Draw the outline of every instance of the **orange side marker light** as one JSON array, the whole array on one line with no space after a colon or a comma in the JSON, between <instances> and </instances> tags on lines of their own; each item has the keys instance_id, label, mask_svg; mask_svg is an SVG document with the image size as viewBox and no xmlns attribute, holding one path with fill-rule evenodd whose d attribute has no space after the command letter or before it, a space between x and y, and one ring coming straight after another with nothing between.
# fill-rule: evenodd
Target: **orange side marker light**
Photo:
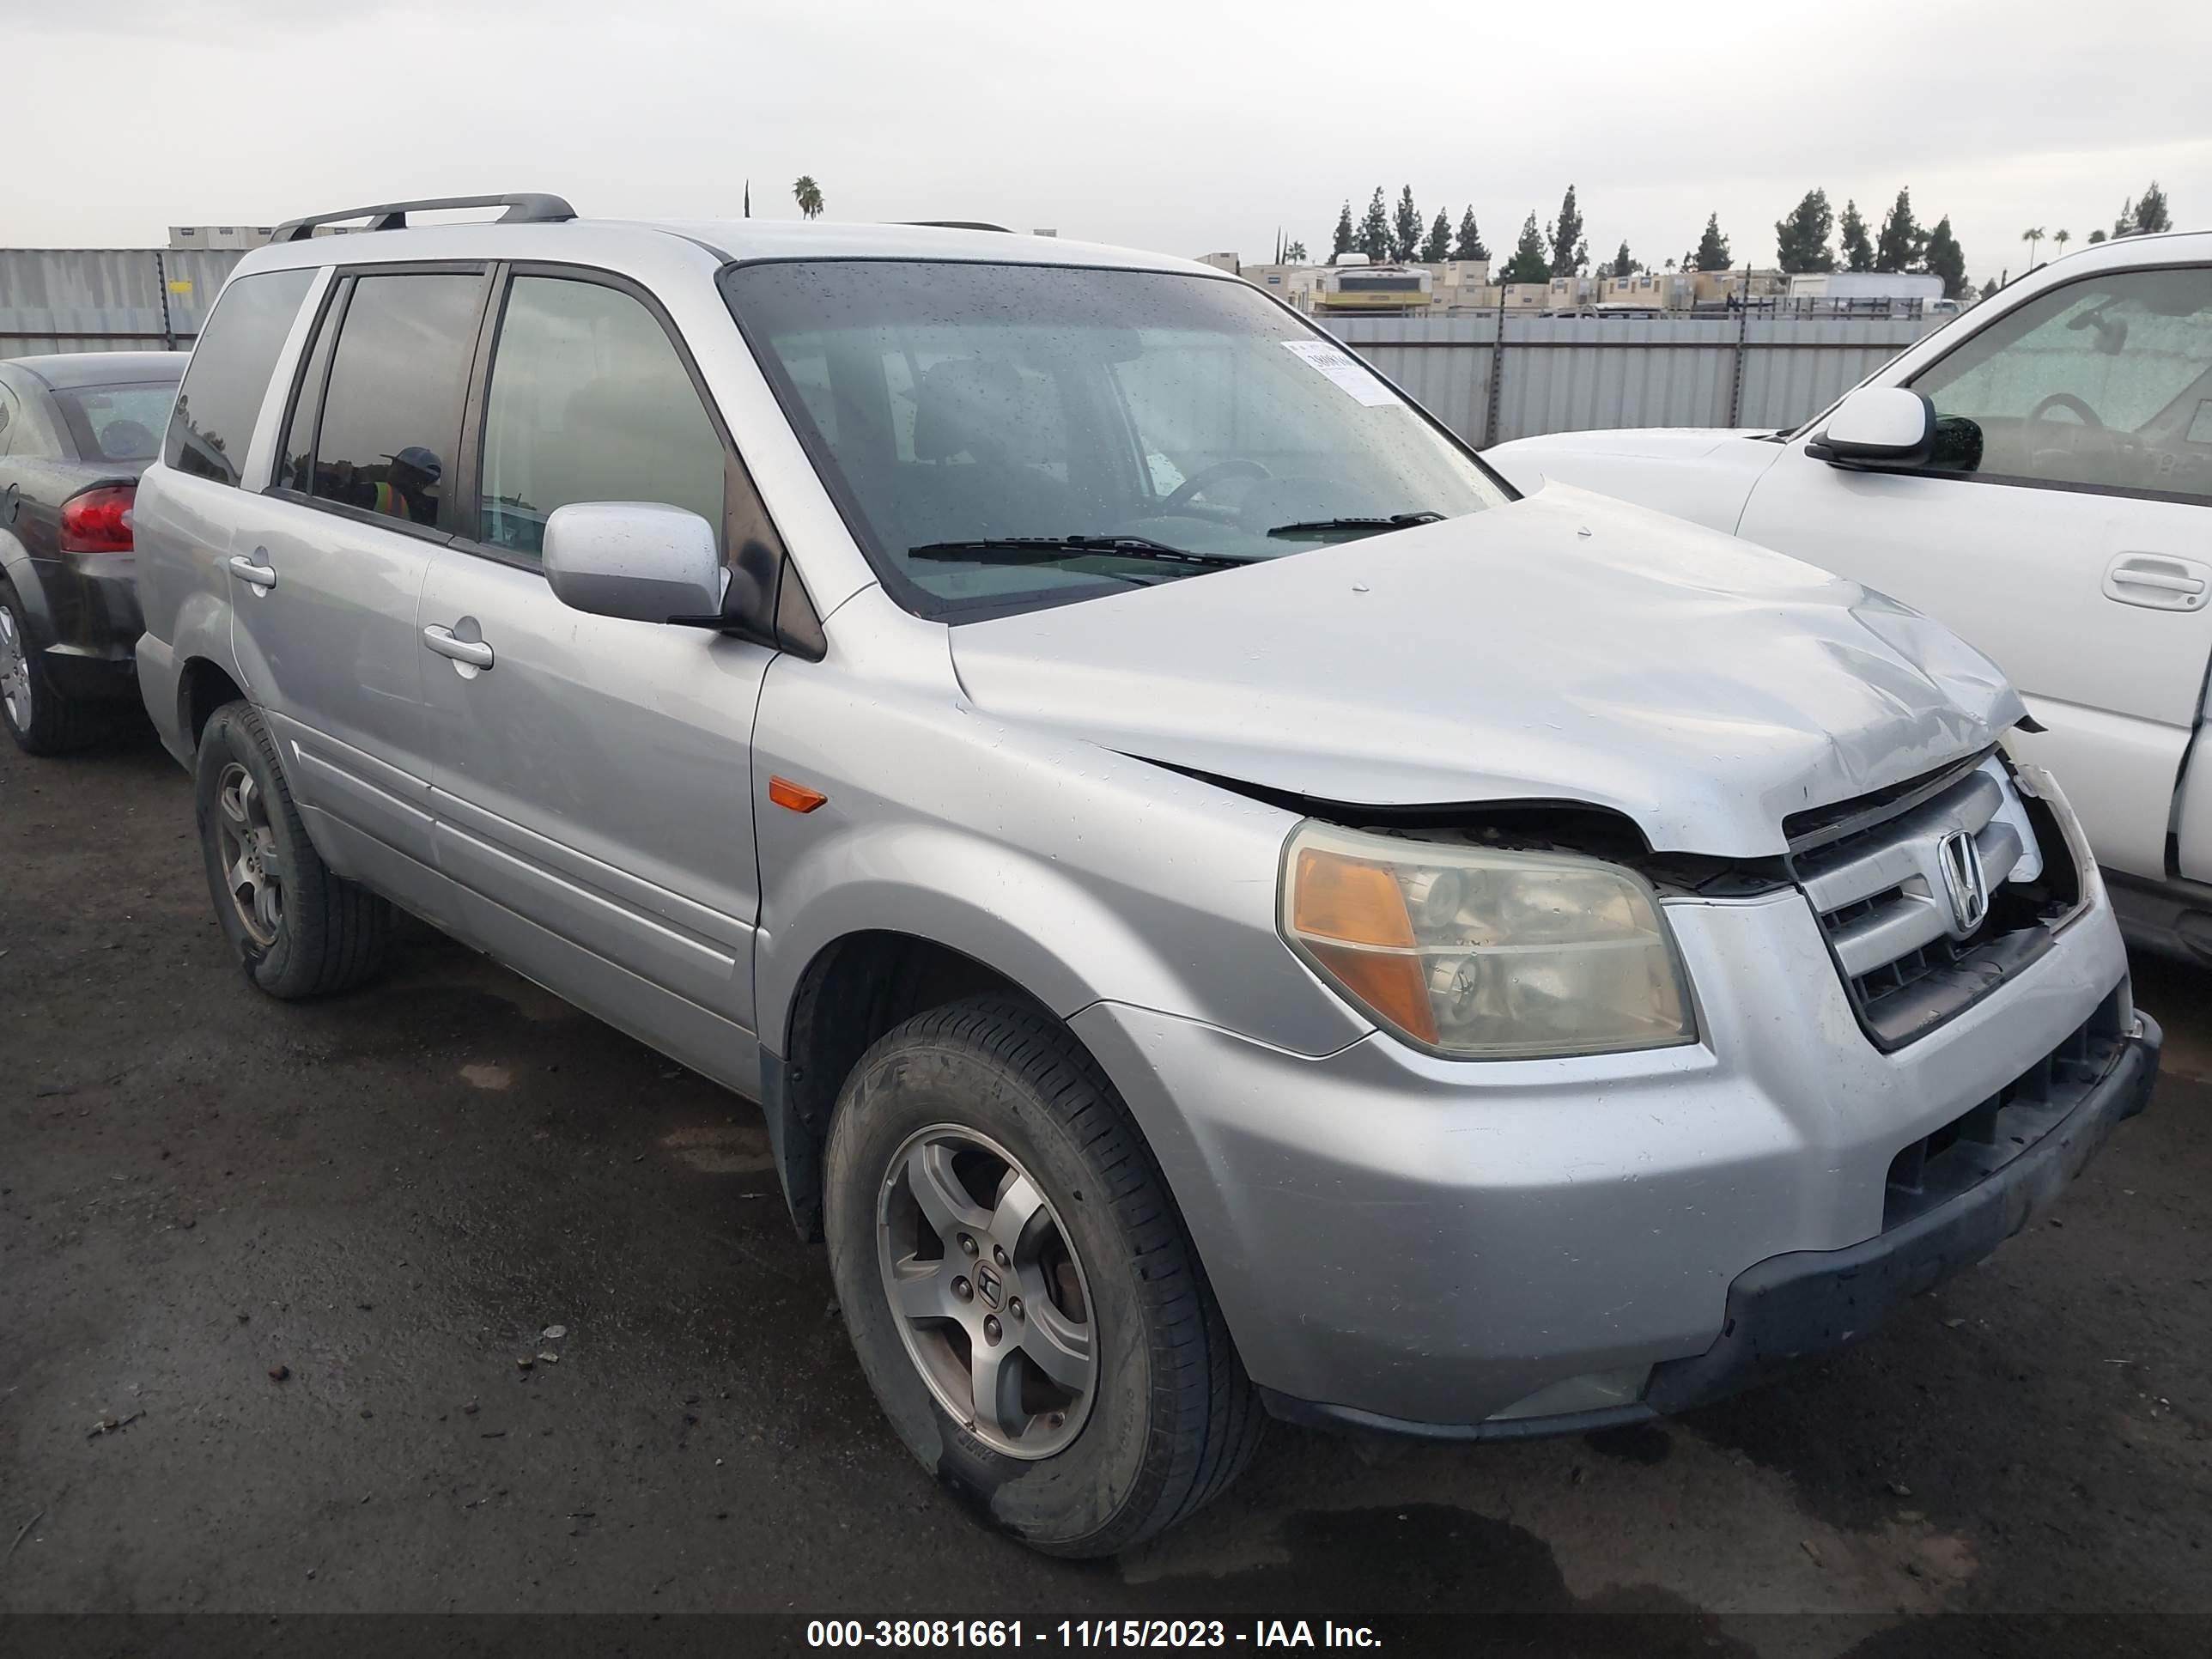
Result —
<instances>
[{"instance_id":1,"label":"orange side marker light","mask_svg":"<svg viewBox=\"0 0 2212 1659\"><path fill-rule=\"evenodd\" d=\"M825 793L778 775L771 775L769 785L769 795L772 804L802 814L810 813L826 804L828 798Z\"/></svg>"}]
</instances>

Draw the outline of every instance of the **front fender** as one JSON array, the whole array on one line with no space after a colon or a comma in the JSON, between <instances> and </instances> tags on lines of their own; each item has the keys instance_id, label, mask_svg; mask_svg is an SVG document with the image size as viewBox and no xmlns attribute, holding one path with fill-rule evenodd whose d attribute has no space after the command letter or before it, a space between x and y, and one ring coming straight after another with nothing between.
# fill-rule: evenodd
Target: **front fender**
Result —
<instances>
[{"instance_id":1,"label":"front fender","mask_svg":"<svg viewBox=\"0 0 2212 1659\"><path fill-rule=\"evenodd\" d=\"M1295 815L1186 775L1084 742L987 718L957 695L848 675L836 652L823 664L775 664L763 688L754 744L756 830L763 899L756 948L756 1028L772 1049L782 1044L798 987L817 954L848 934L885 932L923 939L980 962L1064 1018L1103 998L1206 1021L1297 1053L1330 1053L1372 1029L1305 969L1277 934L1275 908L1279 854ZM769 805L765 787L777 774L823 793L827 803L804 814Z\"/></svg>"},{"instance_id":2,"label":"front fender","mask_svg":"<svg viewBox=\"0 0 2212 1659\"><path fill-rule=\"evenodd\" d=\"M1549 483L1564 483L1613 497L1733 535L1755 485L1785 450L1777 443L1753 441L1753 434L1735 430L1665 430L1551 434L1513 441L1484 451L1484 457L1527 495L1537 494Z\"/></svg>"},{"instance_id":3,"label":"front fender","mask_svg":"<svg viewBox=\"0 0 2212 1659\"><path fill-rule=\"evenodd\" d=\"M925 939L982 963L1065 1019L1106 995L1152 1007L1182 1008L1204 1000L1187 967L1172 963L1069 872L1038 858L939 825L897 824L862 828L811 848L785 874L775 896L775 920L757 935L757 981L761 1034L775 1047L788 1025L793 1000L808 965L839 939L862 933L890 932Z\"/></svg>"}]
</instances>

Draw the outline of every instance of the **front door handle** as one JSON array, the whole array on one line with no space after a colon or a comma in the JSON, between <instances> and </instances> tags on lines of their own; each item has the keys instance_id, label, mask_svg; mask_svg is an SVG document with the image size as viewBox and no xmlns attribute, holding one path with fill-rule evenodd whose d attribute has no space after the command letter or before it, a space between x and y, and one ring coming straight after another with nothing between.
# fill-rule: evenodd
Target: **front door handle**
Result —
<instances>
[{"instance_id":1,"label":"front door handle","mask_svg":"<svg viewBox=\"0 0 2212 1659\"><path fill-rule=\"evenodd\" d=\"M487 670L493 666L495 658L492 647L487 643L460 639L448 628L434 624L422 628L422 640L427 647L443 656L478 669Z\"/></svg>"},{"instance_id":2,"label":"front door handle","mask_svg":"<svg viewBox=\"0 0 2212 1659\"><path fill-rule=\"evenodd\" d=\"M2106 570L2103 588L2106 596L2118 602L2145 607L2193 611L2203 609L2212 598L2212 567L2196 560L2155 553L2123 553L2115 558Z\"/></svg>"},{"instance_id":3,"label":"front door handle","mask_svg":"<svg viewBox=\"0 0 2212 1659\"><path fill-rule=\"evenodd\" d=\"M276 581L276 573L274 568L243 556L231 556L228 565L233 574L264 590L273 587Z\"/></svg>"}]
</instances>

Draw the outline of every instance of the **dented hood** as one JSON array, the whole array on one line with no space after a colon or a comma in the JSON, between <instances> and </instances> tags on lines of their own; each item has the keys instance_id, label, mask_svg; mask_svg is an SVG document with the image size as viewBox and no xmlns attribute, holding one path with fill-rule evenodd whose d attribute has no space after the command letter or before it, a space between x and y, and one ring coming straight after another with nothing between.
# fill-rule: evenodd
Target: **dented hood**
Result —
<instances>
[{"instance_id":1,"label":"dented hood","mask_svg":"<svg viewBox=\"0 0 2212 1659\"><path fill-rule=\"evenodd\" d=\"M1095 600L954 628L951 651L963 686L979 708L995 716L1061 732L1133 756L1329 803L1395 807L1537 799L1589 802L1627 814L1657 848L1750 857L1783 852L1782 819L1918 775L1990 743L2025 713L1998 669L1942 626L1852 582L1727 537L1566 486L1477 514Z\"/></svg>"}]
</instances>

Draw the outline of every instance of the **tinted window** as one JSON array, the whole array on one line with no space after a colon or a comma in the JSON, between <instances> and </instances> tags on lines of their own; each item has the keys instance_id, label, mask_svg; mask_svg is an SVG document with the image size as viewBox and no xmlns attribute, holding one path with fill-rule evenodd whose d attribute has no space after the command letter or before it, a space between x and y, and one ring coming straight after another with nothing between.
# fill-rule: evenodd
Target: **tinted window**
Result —
<instances>
[{"instance_id":1,"label":"tinted window","mask_svg":"<svg viewBox=\"0 0 2212 1659\"><path fill-rule=\"evenodd\" d=\"M1938 413L1937 468L2033 481L2212 498L2212 269L2168 268L2092 277L2039 295L1995 322L1918 376L1913 387L1931 399Z\"/></svg>"},{"instance_id":2,"label":"tinted window","mask_svg":"<svg viewBox=\"0 0 2212 1659\"><path fill-rule=\"evenodd\" d=\"M112 385L56 389L55 398L71 431L79 458L89 461L130 462L150 460L159 449L177 389L173 382Z\"/></svg>"},{"instance_id":3,"label":"tinted window","mask_svg":"<svg viewBox=\"0 0 2212 1659\"><path fill-rule=\"evenodd\" d=\"M332 289L306 355L306 363L276 455L273 480L276 488L306 494L310 490L313 474L313 443L339 322L343 316L349 285L342 283Z\"/></svg>"},{"instance_id":4,"label":"tinted window","mask_svg":"<svg viewBox=\"0 0 2212 1659\"><path fill-rule=\"evenodd\" d=\"M446 477L456 445L483 290L483 278L473 274L398 274L359 277L341 322L316 438L312 494L419 526L450 530Z\"/></svg>"},{"instance_id":5,"label":"tinted window","mask_svg":"<svg viewBox=\"0 0 2212 1659\"><path fill-rule=\"evenodd\" d=\"M1079 599L1389 530L1395 515L1457 517L1504 499L1482 468L1358 362L1243 283L1174 274L1044 266L842 260L751 265L725 273L725 294L799 433L893 594L927 615ZM1069 538L1164 543L1167 557L1044 544Z\"/></svg>"},{"instance_id":6,"label":"tinted window","mask_svg":"<svg viewBox=\"0 0 2212 1659\"><path fill-rule=\"evenodd\" d=\"M226 287L201 333L169 421L164 459L168 465L186 472L235 485L276 359L315 273L305 269L246 276Z\"/></svg>"},{"instance_id":7,"label":"tinted window","mask_svg":"<svg viewBox=\"0 0 2212 1659\"><path fill-rule=\"evenodd\" d=\"M659 322L638 301L608 286L526 276L511 285L494 357L483 438L478 537L489 544L534 557L542 549L544 520L560 505L595 500L667 502L697 514L715 527L719 546L723 520L725 451L680 357Z\"/></svg>"}]
</instances>

